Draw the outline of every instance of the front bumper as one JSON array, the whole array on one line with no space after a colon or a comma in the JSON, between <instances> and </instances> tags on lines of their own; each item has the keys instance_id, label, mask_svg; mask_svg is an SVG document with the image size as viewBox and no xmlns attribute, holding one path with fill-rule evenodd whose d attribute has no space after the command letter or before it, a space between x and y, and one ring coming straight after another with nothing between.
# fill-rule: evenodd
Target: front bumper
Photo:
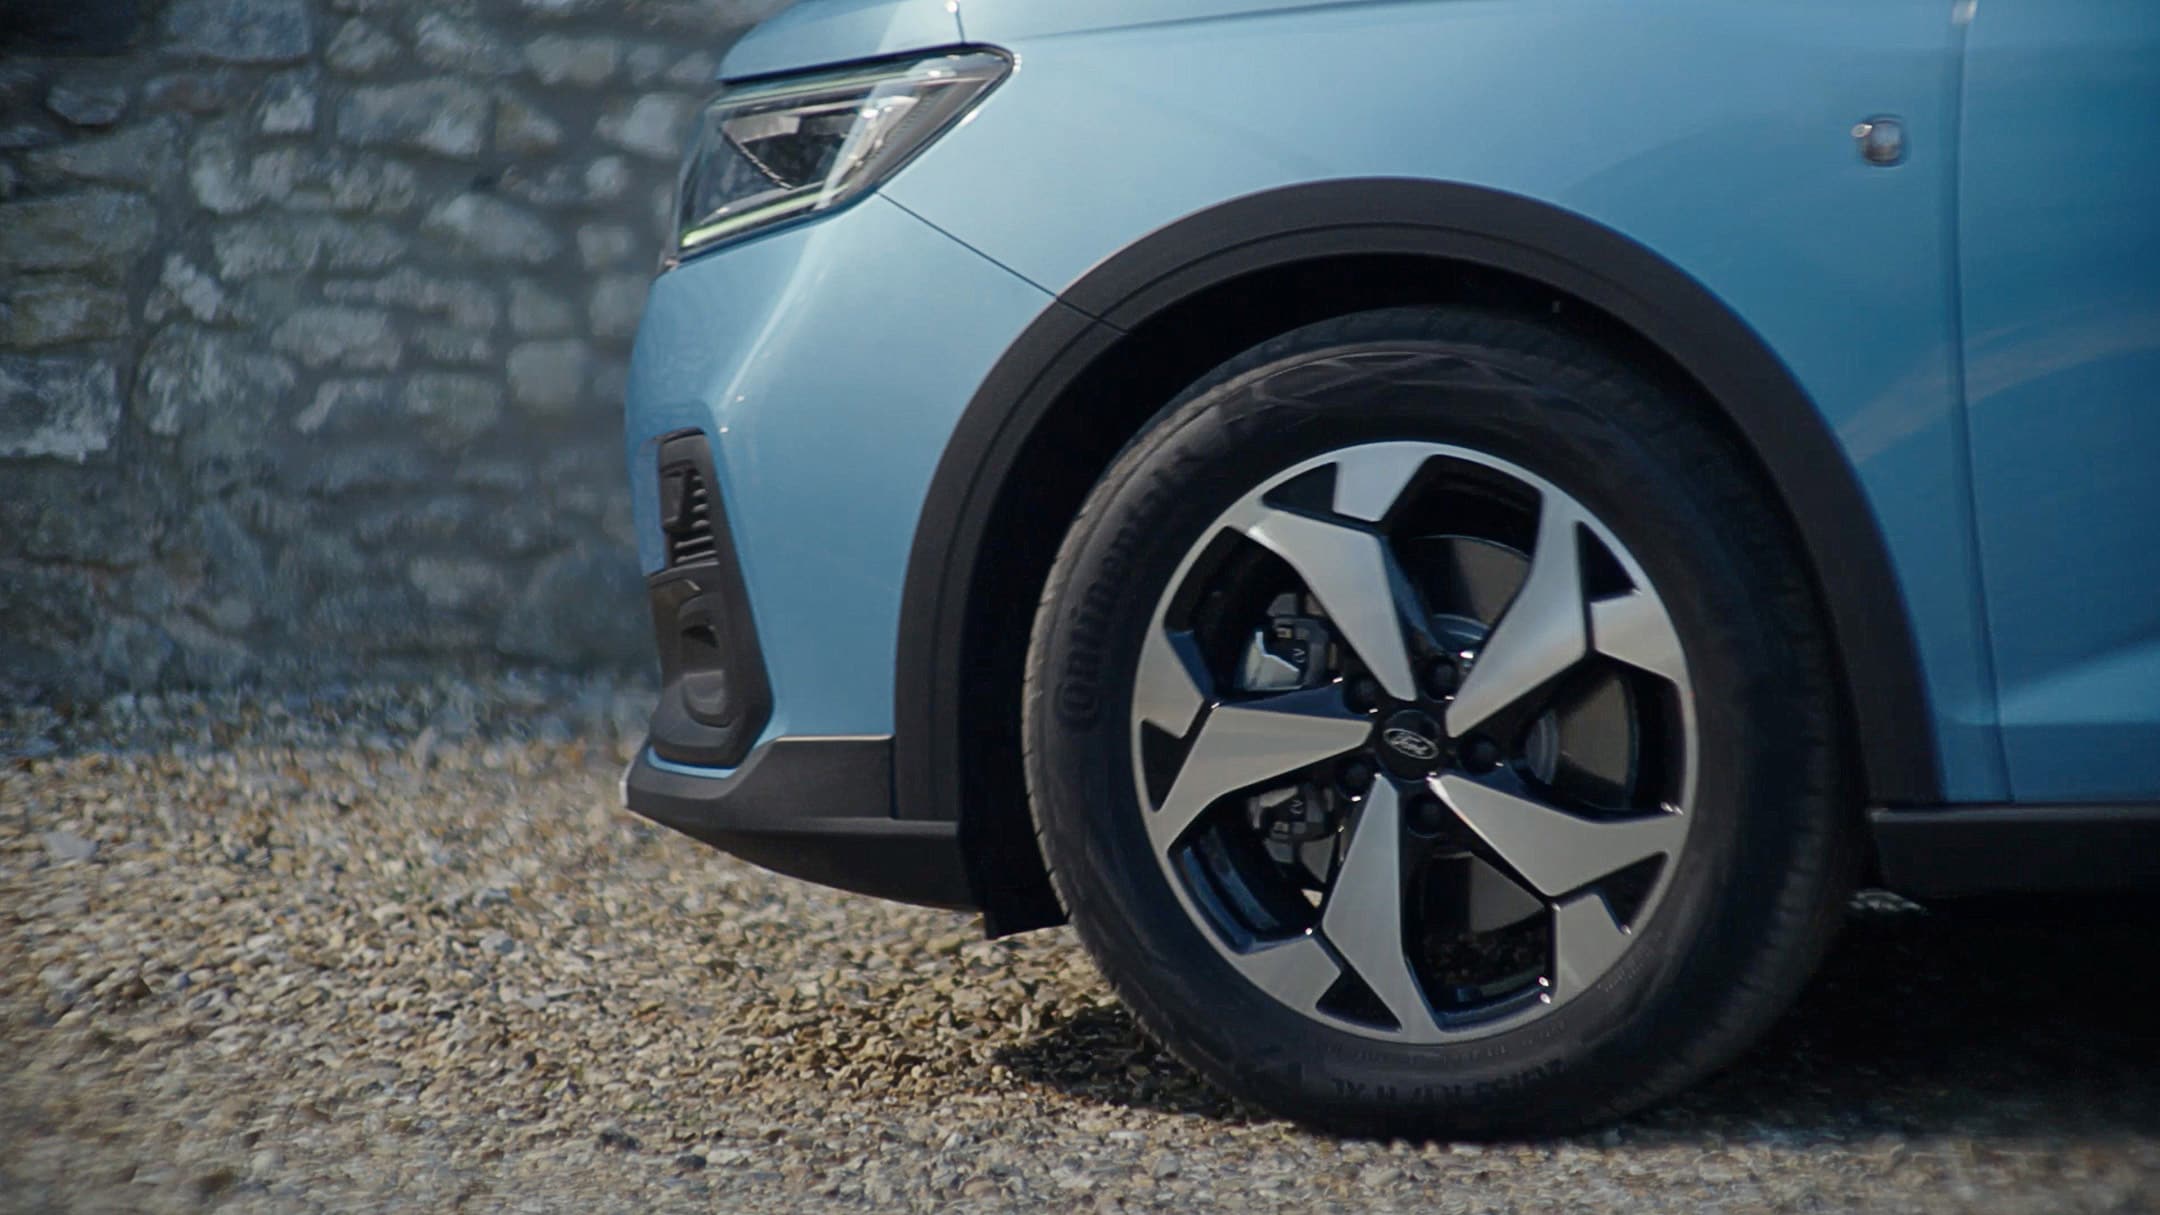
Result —
<instances>
[{"instance_id":1,"label":"front bumper","mask_svg":"<svg viewBox=\"0 0 2160 1215\"><path fill-rule=\"evenodd\" d=\"M770 719L757 737L890 735L894 728L895 658L903 583L923 500L962 411L1007 347L1054 300L1043 292L876 195L846 211L693 259L655 280L633 353L626 398L627 465L641 565L648 576L668 568L667 535L660 519L660 448L669 436L695 430L708 438L719 503L729 524L772 697Z\"/></svg>"},{"instance_id":2,"label":"front bumper","mask_svg":"<svg viewBox=\"0 0 2160 1215\"><path fill-rule=\"evenodd\" d=\"M910 741L895 718L895 671L902 589L923 500L961 412L1008 344L1053 301L1051 297L877 195L843 212L693 259L656 280L634 350L625 410L635 526L662 658L663 700L648 745L624 776L627 808L773 870L852 890L938 906L972 906L953 805L895 805L892 754ZM686 490L668 474L685 439L701 446L713 548L687 533Z\"/></svg>"},{"instance_id":3,"label":"front bumper","mask_svg":"<svg viewBox=\"0 0 2160 1215\"><path fill-rule=\"evenodd\" d=\"M771 702L757 635L711 456L709 438L701 430L681 430L661 437L658 449L659 522L666 536L664 568L647 579L662 679L648 741L622 779L623 803L637 813L777 872L881 897L960 909L972 904L955 821L902 820L894 816L891 740L880 737L780 737L751 748L769 718Z\"/></svg>"},{"instance_id":4,"label":"front bumper","mask_svg":"<svg viewBox=\"0 0 2160 1215\"><path fill-rule=\"evenodd\" d=\"M667 763L645 747L624 774L623 792L629 810L775 872L878 897L963 910L974 907L954 821L900 820L892 816L891 743L885 738L779 738L759 748L742 766L719 778Z\"/></svg>"}]
</instances>

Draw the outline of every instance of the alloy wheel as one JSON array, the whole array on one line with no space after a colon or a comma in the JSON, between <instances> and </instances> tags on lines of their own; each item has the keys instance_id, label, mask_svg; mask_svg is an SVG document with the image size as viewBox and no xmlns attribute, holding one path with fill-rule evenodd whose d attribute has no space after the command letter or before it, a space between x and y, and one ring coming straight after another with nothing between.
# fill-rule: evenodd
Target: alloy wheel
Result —
<instances>
[{"instance_id":1,"label":"alloy wheel","mask_svg":"<svg viewBox=\"0 0 2160 1215\"><path fill-rule=\"evenodd\" d=\"M1130 727L1134 775L1152 849L1185 910L1224 959L1272 998L1321 1023L1365 1036L1411 1042L1458 1040L1510 1029L1567 1003L1617 965L1655 909L1688 837L1696 756L1695 712L1683 646L1663 603L1637 561L1590 509L1543 478L1490 454L1432 442L1376 442L1344 448L1285 469L1240 498L1192 545L1156 606L1135 675Z\"/></svg>"}]
</instances>

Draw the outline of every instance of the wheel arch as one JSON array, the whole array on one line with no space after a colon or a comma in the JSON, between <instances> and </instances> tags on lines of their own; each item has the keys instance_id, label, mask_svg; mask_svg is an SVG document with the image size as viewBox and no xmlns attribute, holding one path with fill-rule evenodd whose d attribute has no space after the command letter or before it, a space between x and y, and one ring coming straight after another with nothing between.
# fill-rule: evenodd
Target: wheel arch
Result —
<instances>
[{"instance_id":1,"label":"wheel arch","mask_svg":"<svg viewBox=\"0 0 2160 1215\"><path fill-rule=\"evenodd\" d=\"M900 817L958 819L974 891L993 935L1057 922L1062 917L1042 871L1020 777L1018 683L1033 611L1063 529L1102 469L1160 407L1213 366L1268 337L1335 314L1407 303L1471 303L1556 316L1700 401L1751 450L1805 551L1837 652L1846 711L1871 805L1939 802L1941 781L1917 651L1887 549L1853 470L1821 414L1763 339L1691 276L1617 232L1543 202L1472 186L1405 179L1363 179L1310 184L1241 198L1175 222L1106 259L1076 281L1010 347L967 405L934 475L914 537L903 594L896 668L894 795Z\"/></svg>"}]
</instances>

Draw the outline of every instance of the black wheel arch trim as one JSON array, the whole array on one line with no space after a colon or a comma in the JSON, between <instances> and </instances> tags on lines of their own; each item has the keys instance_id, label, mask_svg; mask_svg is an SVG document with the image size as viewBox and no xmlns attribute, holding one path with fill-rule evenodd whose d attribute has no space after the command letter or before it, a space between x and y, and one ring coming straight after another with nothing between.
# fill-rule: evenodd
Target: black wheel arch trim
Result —
<instances>
[{"instance_id":1,"label":"black wheel arch trim","mask_svg":"<svg viewBox=\"0 0 2160 1215\"><path fill-rule=\"evenodd\" d=\"M980 852L962 784L965 623L991 508L1015 475L1024 442L1071 386L1134 327L1195 294L1250 274L1337 256L1396 254L1480 266L1534 281L1601 311L1665 353L1722 409L1765 468L1800 534L1829 613L1872 805L1927 805L1940 801L1941 778L1916 644L1885 543L1853 469L1824 419L1781 361L1755 332L1695 279L1628 237L1585 218L1528 198L1474 186L1407 179L1354 179L1304 185L1239 198L1172 223L1091 268L1035 319L993 368L964 410L932 479L913 541L903 593L897 660L894 767L896 811L902 818L958 819L970 853ZM988 872L971 857L977 900L990 908L995 932L1000 898L1039 879ZM1031 921L1056 912L1039 906L1006 918Z\"/></svg>"}]
</instances>

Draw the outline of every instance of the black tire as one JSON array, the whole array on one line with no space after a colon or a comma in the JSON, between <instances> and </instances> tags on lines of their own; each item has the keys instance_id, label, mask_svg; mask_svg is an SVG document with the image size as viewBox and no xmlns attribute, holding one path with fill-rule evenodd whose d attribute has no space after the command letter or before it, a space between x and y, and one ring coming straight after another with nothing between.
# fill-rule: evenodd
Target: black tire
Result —
<instances>
[{"instance_id":1,"label":"black tire","mask_svg":"<svg viewBox=\"0 0 2160 1215\"><path fill-rule=\"evenodd\" d=\"M1793 538L1743 451L1693 402L1555 324L1461 308L1400 308L1345 316L1291 332L1229 361L1164 409L1119 457L1090 495L1062 545L1035 620L1023 698L1026 771L1039 840L1056 888L1086 948L1142 1026L1178 1057L1229 1093L1282 1115L1343 1131L1477 1136L1560 1133L1607 1121L1670 1094L1728 1062L1777 1019L1821 958L1858 872L1861 823L1846 767L1838 690L1819 608ZM1492 454L1561 486L1610 527L1662 589L1702 707L1694 824L1661 901L1618 964L1575 999L1520 1027L1470 1041L1412 1045L1347 1034L1287 1008L1234 971L1179 902L1151 848L1134 780L1129 708L1140 643L1179 560L1227 506L1277 472L1348 442L1427 439ZM1345 374L1340 356L1373 352L1438 353L1490 370L1519 391L1465 392L1380 370Z\"/></svg>"}]
</instances>

